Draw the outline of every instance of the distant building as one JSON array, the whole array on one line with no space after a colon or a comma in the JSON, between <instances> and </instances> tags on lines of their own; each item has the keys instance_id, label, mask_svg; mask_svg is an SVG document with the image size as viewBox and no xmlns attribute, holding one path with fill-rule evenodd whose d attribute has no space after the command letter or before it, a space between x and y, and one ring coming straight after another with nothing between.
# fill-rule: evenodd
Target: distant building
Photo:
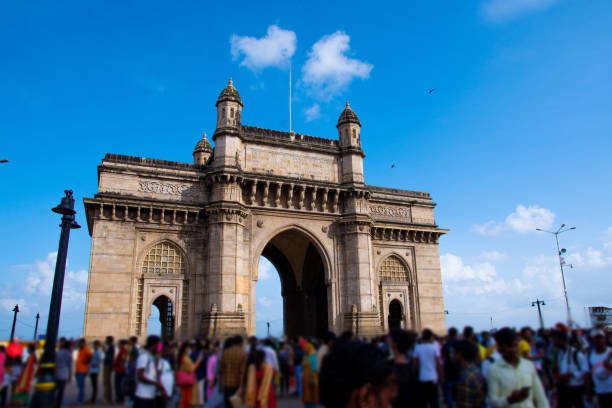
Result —
<instances>
[{"instance_id":1,"label":"distant building","mask_svg":"<svg viewBox=\"0 0 612 408\"><path fill-rule=\"evenodd\" d=\"M610 329L612 329L612 308L603 306L595 306L593 307L589 307L589 314L592 326L595 327L600 327Z\"/></svg>"}]
</instances>

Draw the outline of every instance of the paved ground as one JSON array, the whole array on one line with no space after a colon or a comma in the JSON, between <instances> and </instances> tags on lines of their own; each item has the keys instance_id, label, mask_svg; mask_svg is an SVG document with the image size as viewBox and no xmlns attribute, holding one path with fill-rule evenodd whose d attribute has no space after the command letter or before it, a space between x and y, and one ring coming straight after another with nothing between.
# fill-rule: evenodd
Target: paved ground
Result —
<instances>
[{"instance_id":1,"label":"paved ground","mask_svg":"<svg viewBox=\"0 0 612 408\"><path fill-rule=\"evenodd\" d=\"M63 406L79 406L76 404L77 388L74 379L71 383L66 385L64 402ZM303 407L303 403L298 398L282 397L277 399L277 406L280 408L294 408ZM84 407L103 407L107 408L111 407L118 408L120 405L108 405L103 402L103 391L102 382L100 378L98 389L98 397L95 404L85 404ZM86 399L91 398L91 386L88 378L87 380L86 387Z\"/></svg>"}]
</instances>

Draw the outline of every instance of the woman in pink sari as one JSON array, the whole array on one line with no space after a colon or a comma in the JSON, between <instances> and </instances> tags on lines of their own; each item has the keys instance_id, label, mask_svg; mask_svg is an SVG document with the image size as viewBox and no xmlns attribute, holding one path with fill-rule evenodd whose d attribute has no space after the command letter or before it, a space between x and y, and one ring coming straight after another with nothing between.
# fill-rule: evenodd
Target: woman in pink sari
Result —
<instances>
[{"instance_id":1,"label":"woman in pink sari","mask_svg":"<svg viewBox=\"0 0 612 408\"><path fill-rule=\"evenodd\" d=\"M215 342L212 350L207 361L206 382L207 385L206 390L206 397L208 401L214 391L214 388L217 380L216 376L217 370L217 364L219 349L219 343Z\"/></svg>"}]
</instances>

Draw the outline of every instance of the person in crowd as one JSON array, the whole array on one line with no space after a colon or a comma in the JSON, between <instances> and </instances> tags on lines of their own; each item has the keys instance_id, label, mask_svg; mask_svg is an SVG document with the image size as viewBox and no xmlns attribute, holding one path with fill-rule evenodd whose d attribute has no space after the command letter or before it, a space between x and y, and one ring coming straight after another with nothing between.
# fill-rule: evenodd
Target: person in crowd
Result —
<instances>
[{"instance_id":1,"label":"person in crowd","mask_svg":"<svg viewBox=\"0 0 612 408\"><path fill-rule=\"evenodd\" d=\"M260 349L255 351L254 356L254 361L248 366L247 375L245 401L246 405L250 408L276 408L276 398L273 382L274 369L271 363L267 361L265 350Z\"/></svg>"},{"instance_id":2,"label":"person in crowd","mask_svg":"<svg viewBox=\"0 0 612 408\"><path fill-rule=\"evenodd\" d=\"M101 348L101 343L99 340L95 340L93 344L94 349L93 350L91 360L89 366L89 375L92 387L92 392L90 401L93 405L97 399L98 384L98 380L100 369L104 356L103 352Z\"/></svg>"},{"instance_id":3,"label":"person in crowd","mask_svg":"<svg viewBox=\"0 0 612 408\"><path fill-rule=\"evenodd\" d=\"M133 403L134 394L136 387L136 364L140 351L138 345L138 339L135 335L129 338L128 349L128 357L127 359L125 376L123 386L123 395L128 397Z\"/></svg>"},{"instance_id":4,"label":"person in crowd","mask_svg":"<svg viewBox=\"0 0 612 408\"><path fill-rule=\"evenodd\" d=\"M216 375L217 371L217 367L218 357L220 346L218 341L212 345L212 349L207 361L206 366L206 398L207 400L211 398L215 386L217 382L217 377Z\"/></svg>"},{"instance_id":5,"label":"person in crowd","mask_svg":"<svg viewBox=\"0 0 612 408\"><path fill-rule=\"evenodd\" d=\"M419 374L420 406L425 407L437 408L439 405L438 398L438 384L443 382L443 375L439 348L434 339L433 332L429 329L424 329L422 334L421 343L415 347L414 358Z\"/></svg>"},{"instance_id":6,"label":"person in crowd","mask_svg":"<svg viewBox=\"0 0 612 408\"><path fill-rule=\"evenodd\" d=\"M323 334L322 339L323 344L322 344L317 353L318 367L322 367L323 360L328 353L329 353L331 349L334 345L336 341L336 334L330 331L328 331Z\"/></svg>"},{"instance_id":7,"label":"person in crowd","mask_svg":"<svg viewBox=\"0 0 612 408\"><path fill-rule=\"evenodd\" d=\"M35 368L37 359L36 354L36 349L34 344L29 344L27 347L28 356L20 372L16 382L13 387L11 402L11 406L28 406L29 402L29 397L32 378Z\"/></svg>"},{"instance_id":8,"label":"person in crowd","mask_svg":"<svg viewBox=\"0 0 612 408\"><path fill-rule=\"evenodd\" d=\"M289 389L290 367L289 361L290 353L289 347L286 342L282 341L280 344L280 348L278 354L279 363L280 371L280 395L288 395Z\"/></svg>"},{"instance_id":9,"label":"person in crowd","mask_svg":"<svg viewBox=\"0 0 612 408\"><path fill-rule=\"evenodd\" d=\"M128 342L125 340L119 340L119 348L113 364L114 378L115 396L115 400L117 404L123 404L124 398L124 387L125 389L124 381L126 373L126 367L128 356Z\"/></svg>"},{"instance_id":10,"label":"person in crowd","mask_svg":"<svg viewBox=\"0 0 612 408\"><path fill-rule=\"evenodd\" d=\"M112 404L112 378L113 366L115 355L115 349L114 340L113 336L107 336L105 340L104 348L103 371L103 379L104 395L104 399L107 404Z\"/></svg>"},{"instance_id":11,"label":"person in crowd","mask_svg":"<svg viewBox=\"0 0 612 408\"><path fill-rule=\"evenodd\" d=\"M195 362L199 360L200 362L197 366L195 371L196 381L194 393L198 394L193 396L197 398L197 405L203 406L204 402L204 386L206 375L206 354L201 342L197 340L191 342L190 347L191 351L189 355L191 361Z\"/></svg>"},{"instance_id":12,"label":"person in crowd","mask_svg":"<svg viewBox=\"0 0 612 408\"><path fill-rule=\"evenodd\" d=\"M374 345L355 342L345 342L337 344L325 358L320 373L320 403L327 408L391 408L397 395L397 383L392 362L386 359L383 353Z\"/></svg>"},{"instance_id":13,"label":"person in crowd","mask_svg":"<svg viewBox=\"0 0 612 408\"><path fill-rule=\"evenodd\" d=\"M588 359L592 381L594 386L594 390L600 407L612 407L612 348L606 344L606 337L604 331L600 329L593 329L591 332L591 339L593 343L593 348L588 355Z\"/></svg>"},{"instance_id":14,"label":"person in crowd","mask_svg":"<svg viewBox=\"0 0 612 408\"><path fill-rule=\"evenodd\" d=\"M180 408L188 408L193 405L198 405L200 397L199 396L195 373L201 363L202 357L200 353L194 362L191 358L189 354L191 346L189 342L184 342L181 346L179 350L177 362L177 378L179 378L178 371L183 372L185 376L192 375L194 382L190 383L187 382L181 383L180 379L177 380L177 384L180 388L181 392Z\"/></svg>"},{"instance_id":15,"label":"person in crowd","mask_svg":"<svg viewBox=\"0 0 612 408\"><path fill-rule=\"evenodd\" d=\"M221 358L219 372L221 384L223 388L224 397L226 406L230 407L230 398L236 394L242 395L243 385L246 371L247 355L244 349L244 341L242 337L237 336L232 340L230 347L224 350Z\"/></svg>"},{"instance_id":16,"label":"person in crowd","mask_svg":"<svg viewBox=\"0 0 612 408\"><path fill-rule=\"evenodd\" d=\"M75 378L78 389L77 403L82 404L85 398L85 381L90 369L90 363L93 356L93 352L86 343L85 338L80 338L77 343L78 350L75 368Z\"/></svg>"},{"instance_id":17,"label":"person in crowd","mask_svg":"<svg viewBox=\"0 0 612 408\"><path fill-rule=\"evenodd\" d=\"M418 379L418 372L413 359L408 357L408 353L413 349L415 344L417 335L413 332L409 332L401 329L392 329L387 337L388 348L391 350L393 357L393 366L397 383L398 393L393 405L395 408L408 407L415 407L419 405Z\"/></svg>"},{"instance_id":18,"label":"person in crowd","mask_svg":"<svg viewBox=\"0 0 612 408\"><path fill-rule=\"evenodd\" d=\"M0 345L0 400L3 407L6 400L6 394L4 382L5 374L5 365L7 360L6 349L4 345Z\"/></svg>"},{"instance_id":19,"label":"person in crowd","mask_svg":"<svg viewBox=\"0 0 612 408\"><path fill-rule=\"evenodd\" d=\"M316 350L312 343L306 343L305 348L305 355L302 364L302 400L304 403L305 408L316 408L317 404L319 401L319 368Z\"/></svg>"},{"instance_id":20,"label":"person in crowd","mask_svg":"<svg viewBox=\"0 0 612 408\"><path fill-rule=\"evenodd\" d=\"M73 359L71 350L70 349L70 342L67 341L65 337L59 338L59 348L56 353L55 358L55 365L56 395L56 408L60 408L62 404L63 400L66 383L69 383L72 376Z\"/></svg>"},{"instance_id":21,"label":"person in crowd","mask_svg":"<svg viewBox=\"0 0 612 408\"><path fill-rule=\"evenodd\" d=\"M457 341L458 330L454 327L451 327L448 331L448 339L444 344L441 352L442 356L444 376L445 380L444 387L444 398L447 408L453 408L453 390L458 377L460 368L454 356L454 345Z\"/></svg>"},{"instance_id":22,"label":"person in crowd","mask_svg":"<svg viewBox=\"0 0 612 408\"><path fill-rule=\"evenodd\" d=\"M169 347L168 342L162 346L161 351L158 344L155 355L155 362L157 374L161 386L157 392L155 403L155 408L166 408L173 394L175 381L175 375L170 363L166 357L172 353L172 350L169 351L164 349Z\"/></svg>"},{"instance_id":23,"label":"person in crowd","mask_svg":"<svg viewBox=\"0 0 612 408\"><path fill-rule=\"evenodd\" d=\"M266 357L266 362L271 364L274 370L275 374L279 372L279 368L278 357L275 350L273 340L267 338L262 341L261 348L265 353Z\"/></svg>"},{"instance_id":24,"label":"person in crowd","mask_svg":"<svg viewBox=\"0 0 612 408\"><path fill-rule=\"evenodd\" d=\"M478 338L472 326L465 326L461 337L465 340L469 340L473 342L477 345L479 351L477 359L477 364L480 365L482 361L486 358L487 354L487 350L478 340Z\"/></svg>"},{"instance_id":25,"label":"person in crowd","mask_svg":"<svg viewBox=\"0 0 612 408\"><path fill-rule=\"evenodd\" d=\"M296 388L295 393L296 396L301 397L302 395L302 364L304 353L302 346L299 341L297 342L293 342L292 346L293 350L293 366L296 384Z\"/></svg>"},{"instance_id":26,"label":"person in crowd","mask_svg":"<svg viewBox=\"0 0 612 408\"><path fill-rule=\"evenodd\" d=\"M492 408L513 406L514 407L527 408L535 407L540 408L548 408L549 404L539 378L532 362L518 356L518 337L515 331L509 328L502 328L496 334L495 338L499 352L502 358L491 365L488 370L488 401Z\"/></svg>"},{"instance_id":27,"label":"person in crowd","mask_svg":"<svg viewBox=\"0 0 612 408\"><path fill-rule=\"evenodd\" d=\"M487 405L485 404L486 396L486 383L476 363L479 351L477 346L474 342L467 340L458 340L454 345L454 358L459 368L459 373L455 385L453 402L455 407L460 408L483 408Z\"/></svg>"},{"instance_id":28,"label":"person in crowd","mask_svg":"<svg viewBox=\"0 0 612 408\"><path fill-rule=\"evenodd\" d=\"M518 352L520 357L526 359L531 359L532 355L532 346L533 334L530 327L522 327L519 333L520 339L518 345Z\"/></svg>"},{"instance_id":29,"label":"person in crowd","mask_svg":"<svg viewBox=\"0 0 612 408\"><path fill-rule=\"evenodd\" d=\"M134 408L155 408L155 403L158 391L162 391L163 387L159 379L158 372L156 368L154 357L160 343L160 338L154 334L147 337L144 349L139 352L135 363L136 383L133 400L133 404Z\"/></svg>"},{"instance_id":30,"label":"person in crowd","mask_svg":"<svg viewBox=\"0 0 612 408\"><path fill-rule=\"evenodd\" d=\"M0 383L0 407L5 407L6 405L8 395L8 391L11 385L12 373L12 360L7 354L5 346L0 346L0 353L5 356L2 364L3 374L2 380Z\"/></svg>"},{"instance_id":31,"label":"person in crowd","mask_svg":"<svg viewBox=\"0 0 612 408\"><path fill-rule=\"evenodd\" d=\"M559 408L568 408L572 407L579 408L583 408L583 397L586 391L590 395L590 387L585 387L585 381L589 371L587 360L585 355L579 349L568 344L568 336L564 331L558 330L553 330L551 334L551 340L554 347L553 352L553 366L558 375L556 384L557 388L557 399Z\"/></svg>"}]
</instances>

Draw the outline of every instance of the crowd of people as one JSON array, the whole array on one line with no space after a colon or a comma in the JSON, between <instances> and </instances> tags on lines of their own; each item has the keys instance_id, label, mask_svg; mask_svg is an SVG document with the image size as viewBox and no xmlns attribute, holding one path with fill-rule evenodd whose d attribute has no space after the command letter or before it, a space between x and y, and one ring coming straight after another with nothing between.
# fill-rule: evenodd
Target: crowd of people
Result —
<instances>
[{"instance_id":1,"label":"crowd of people","mask_svg":"<svg viewBox=\"0 0 612 408\"><path fill-rule=\"evenodd\" d=\"M536 331L526 327L517 332L510 328L478 333L468 326L461 333L451 327L445 337L437 337L429 328L417 333L395 328L385 336L372 339L357 339L348 331L337 337L329 331L320 339L266 339L231 337L221 341L163 341L157 336L149 336L141 346L136 337L116 342L110 335L103 343L97 340L88 345L84 339L73 341L61 338L56 353L56 407L63 405L65 385L74 378L78 389L76 404L94 403L98 402L98 382L101 374L104 403L108 404L132 405L136 408L158 408L225 407L276 408L278 397L292 396L300 398L305 407L399 407L436 408L441 405L449 408L486 407L612 407L612 357L611 336L602 330L573 331L558 323L553 329ZM0 347L1 406L23 406L28 404L37 364L37 351L33 343L24 348L16 342Z\"/></svg>"}]
</instances>

